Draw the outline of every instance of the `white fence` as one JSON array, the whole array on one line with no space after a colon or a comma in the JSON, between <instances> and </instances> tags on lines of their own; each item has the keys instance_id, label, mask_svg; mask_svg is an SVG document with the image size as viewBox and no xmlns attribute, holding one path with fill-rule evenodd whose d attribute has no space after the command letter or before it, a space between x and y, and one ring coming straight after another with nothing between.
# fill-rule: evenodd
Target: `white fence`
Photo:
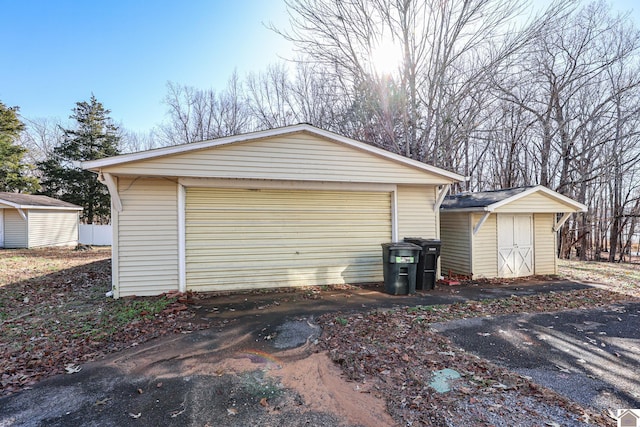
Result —
<instances>
[{"instance_id":1,"label":"white fence","mask_svg":"<svg viewBox=\"0 0 640 427\"><path fill-rule=\"evenodd\" d=\"M102 246L108 246L112 244L112 225L79 224L79 244Z\"/></svg>"}]
</instances>

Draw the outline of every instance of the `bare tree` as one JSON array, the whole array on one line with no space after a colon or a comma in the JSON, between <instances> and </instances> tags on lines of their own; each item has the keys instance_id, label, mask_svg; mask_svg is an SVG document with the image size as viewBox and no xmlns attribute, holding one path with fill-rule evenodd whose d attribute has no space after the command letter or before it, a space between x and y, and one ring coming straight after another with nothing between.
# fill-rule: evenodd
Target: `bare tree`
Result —
<instances>
[{"instance_id":1,"label":"bare tree","mask_svg":"<svg viewBox=\"0 0 640 427\"><path fill-rule=\"evenodd\" d=\"M229 80L225 91L217 93L213 89L203 90L170 82L167 84L168 92L164 102L168 107L169 120L160 126L157 135L162 140L161 145L173 145L204 140L246 132L249 128L248 106L244 98L242 86L235 72Z\"/></svg>"},{"instance_id":2,"label":"bare tree","mask_svg":"<svg viewBox=\"0 0 640 427\"><path fill-rule=\"evenodd\" d=\"M29 163L36 164L46 159L52 153L54 148L60 144L63 139L64 135L62 124L58 119L46 118L38 118L30 119L22 118L26 125L26 129L20 136L19 143L28 150L26 157Z\"/></svg>"}]
</instances>

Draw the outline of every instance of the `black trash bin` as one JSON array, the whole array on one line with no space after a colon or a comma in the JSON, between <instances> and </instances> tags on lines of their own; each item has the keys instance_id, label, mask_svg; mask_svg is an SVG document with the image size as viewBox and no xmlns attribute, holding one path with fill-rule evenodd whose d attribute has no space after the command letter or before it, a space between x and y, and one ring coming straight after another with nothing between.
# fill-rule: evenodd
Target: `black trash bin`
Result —
<instances>
[{"instance_id":1,"label":"black trash bin","mask_svg":"<svg viewBox=\"0 0 640 427\"><path fill-rule=\"evenodd\" d=\"M419 259L419 255L421 251L421 247L407 242L399 242L395 243L386 243L382 244L383 254L383 267L385 288L385 292L394 295L403 295L415 293L416 287L416 280L417 266Z\"/></svg>"},{"instance_id":2,"label":"black trash bin","mask_svg":"<svg viewBox=\"0 0 640 427\"><path fill-rule=\"evenodd\" d=\"M406 242L421 246L421 251L417 267L416 289L421 290L434 289L436 281L437 261L439 257L441 248L441 241L438 239L427 239L410 237L403 240Z\"/></svg>"}]
</instances>

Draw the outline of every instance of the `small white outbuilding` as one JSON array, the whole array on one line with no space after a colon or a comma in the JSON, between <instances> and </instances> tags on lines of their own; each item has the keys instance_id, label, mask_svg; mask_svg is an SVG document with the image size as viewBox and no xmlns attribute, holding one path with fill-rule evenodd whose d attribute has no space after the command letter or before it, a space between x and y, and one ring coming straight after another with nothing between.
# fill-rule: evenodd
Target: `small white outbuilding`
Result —
<instances>
[{"instance_id":1,"label":"small white outbuilding","mask_svg":"<svg viewBox=\"0 0 640 427\"><path fill-rule=\"evenodd\" d=\"M82 207L66 202L45 196L6 192L0 192L0 248L30 248L60 246L76 246L78 242L78 231L79 217Z\"/></svg>"},{"instance_id":2,"label":"small white outbuilding","mask_svg":"<svg viewBox=\"0 0 640 427\"><path fill-rule=\"evenodd\" d=\"M476 278L519 277L557 273L557 232L572 213L587 211L586 206L543 186L531 186L491 191L468 193L447 196L441 206L441 271L443 275L454 274Z\"/></svg>"}]
</instances>

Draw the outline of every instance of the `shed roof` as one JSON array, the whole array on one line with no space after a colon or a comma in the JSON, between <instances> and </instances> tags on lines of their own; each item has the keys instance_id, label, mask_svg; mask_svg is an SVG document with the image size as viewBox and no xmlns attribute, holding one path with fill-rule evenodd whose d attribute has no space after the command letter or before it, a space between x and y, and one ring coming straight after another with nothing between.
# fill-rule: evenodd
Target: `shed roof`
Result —
<instances>
[{"instance_id":1,"label":"shed roof","mask_svg":"<svg viewBox=\"0 0 640 427\"><path fill-rule=\"evenodd\" d=\"M19 193L7 192L0 192L0 204L4 204L19 209L47 209L70 210L82 210L83 208L74 204L42 195L31 195Z\"/></svg>"},{"instance_id":2,"label":"shed roof","mask_svg":"<svg viewBox=\"0 0 640 427\"><path fill-rule=\"evenodd\" d=\"M402 156L357 140L346 137L339 134L321 129L306 123L294 125L203 141L155 149L83 162L82 168L98 172L103 168L134 162L155 159L167 156L182 154L205 149L224 146L269 138L289 135L297 133L305 133L331 141L337 144L350 147L354 149L381 157L414 169L434 175L450 182L457 182L466 180L464 176Z\"/></svg>"},{"instance_id":3,"label":"shed roof","mask_svg":"<svg viewBox=\"0 0 640 427\"><path fill-rule=\"evenodd\" d=\"M558 202L567 207L567 211L587 211L586 206L574 200L540 185L536 186L528 186L497 190L467 193L463 193L447 196L441 205L441 210L450 211L480 211L491 212L496 209L535 193L540 193L546 196L550 199Z\"/></svg>"}]
</instances>

